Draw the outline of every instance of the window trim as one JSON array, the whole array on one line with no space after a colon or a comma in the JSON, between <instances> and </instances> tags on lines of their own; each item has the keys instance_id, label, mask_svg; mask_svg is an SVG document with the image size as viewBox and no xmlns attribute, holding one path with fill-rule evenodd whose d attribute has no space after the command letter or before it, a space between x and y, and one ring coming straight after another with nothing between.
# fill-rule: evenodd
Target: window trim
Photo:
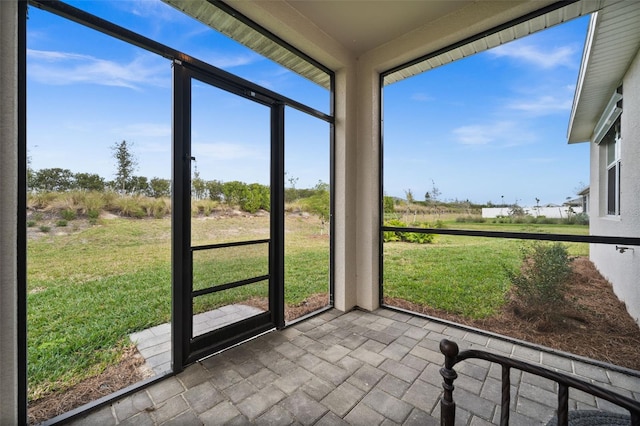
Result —
<instances>
[{"instance_id":1,"label":"window trim","mask_svg":"<svg viewBox=\"0 0 640 426\"><path fill-rule=\"evenodd\" d=\"M622 86L619 86L616 90L605 108L601 117L596 125L593 135L593 140L595 144L600 144L612 126L615 125L616 121L622 113Z\"/></svg>"},{"instance_id":2,"label":"window trim","mask_svg":"<svg viewBox=\"0 0 640 426\"><path fill-rule=\"evenodd\" d=\"M604 199L606 199L606 216L615 218L620 217L621 211L620 207L621 169L621 144L622 140L621 135L621 117L618 117L609 130L614 129L614 138L607 141L604 145L603 153L605 157L605 183L606 193ZM613 143L613 159L609 160L609 146ZM613 200L609 195L613 185L614 194ZM613 176L609 173L614 170ZM614 182L610 183L613 177ZM613 201L613 208L610 207Z\"/></svg>"}]
</instances>

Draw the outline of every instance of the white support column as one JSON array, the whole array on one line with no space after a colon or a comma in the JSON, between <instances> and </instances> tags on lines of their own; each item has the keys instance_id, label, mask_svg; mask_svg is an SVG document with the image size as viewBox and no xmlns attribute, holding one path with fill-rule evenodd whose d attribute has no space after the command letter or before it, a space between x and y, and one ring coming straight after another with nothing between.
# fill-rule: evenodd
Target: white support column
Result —
<instances>
[{"instance_id":1,"label":"white support column","mask_svg":"<svg viewBox=\"0 0 640 426\"><path fill-rule=\"evenodd\" d=\"M0 5L0 158L0 299L0 387L2 396L0 400L0 424L18 424L18 398L17 317L17 202L18 124L18 64L18 18L18 5L16 0L2 0Z\"/></svg>"},{"instance_id":2,"label":"white support column","mask_svg":"<svg viewBox=\"0 0 640 426\"><path fill-rule=\"evenodd\" d=\"M356 200L355 210L356 216L357 284L357 306L367 310L376 310L379 306L379 209L379 181L380 169L379 165L380 145L380 103L379 74L368 60L361 60L358 65L357 82L357 151L356 155L357 175Z\"/></svg>"},{"instance_id":3,"label":"white support column","mask_svg":"<svg viewBox=\"0 0 640 426\"><path fill-rule=\"evenodd\" d=\"M356 115L357 111L356 92L357 75L354 65L336 72L335 93L335 158L334 162L335 172L334 190L335 194L334 228L334 305L336 309L343 311L349 311L358 304L357 295L356 267L357 263L357 246L356 242L357 224L356 204L357 192L357 175L356 171L357 151L357 130Z\"/></svg>"}]
</instances>

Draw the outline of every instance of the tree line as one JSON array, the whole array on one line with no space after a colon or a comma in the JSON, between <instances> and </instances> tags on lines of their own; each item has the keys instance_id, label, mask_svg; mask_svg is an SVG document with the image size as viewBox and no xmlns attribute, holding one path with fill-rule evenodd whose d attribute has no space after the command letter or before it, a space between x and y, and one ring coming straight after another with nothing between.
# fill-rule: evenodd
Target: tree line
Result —
<instances>
[{"instance_id":1,"label":"tree line","mask_svg":"<svg viewBox=\"0 0 640 426\"><path fill-rule=\"evenodd\" d=\"M95 173L75 173L68 169L60 168L48 168L37 170L28 167L27 174L28 191L36 193L49 192L90 191L100 192L113 191L125 196L146 196L156 198L170 197L172 189L170 180L157 177L150 178L135 175L138 163L132 152L132 144L124 140L114 144L111 148L116 164L115 178L110 181ZM246 183L239 181L206 180L201 178L196 165L191 181L191 195L194 200L210 200L226 204L231 207L237 207L252 214L259 210L270 211L270 187L257 183ZM320 181L315 187L310 189L297 189L293 183L291 188L285 188L285 202L293 202L300 201L304 208L326 219L329 217L329 185Z\"/></svg>"}]
</instances>

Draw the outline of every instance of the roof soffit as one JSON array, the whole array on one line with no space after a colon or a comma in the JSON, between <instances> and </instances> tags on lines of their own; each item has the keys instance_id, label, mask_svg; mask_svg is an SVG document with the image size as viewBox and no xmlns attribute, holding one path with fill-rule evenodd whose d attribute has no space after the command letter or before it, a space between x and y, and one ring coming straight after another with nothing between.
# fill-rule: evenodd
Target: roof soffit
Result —
<instances>
[{"instance_id":1,"label":"roof soffit","mask_svg":"<svg viewBox=\"0 0 640 426\"><path fill-rule=\"evenodd\" d=\"M633 59L637 55L640 48L640 17L640 2L632 1L611 1L605 3L604 8L592 16L589 31L582 62L572 109L568 132L568 143L582 142L591 140L595 128L607 104L622 81Z\"/></svg>"}]
</instances>

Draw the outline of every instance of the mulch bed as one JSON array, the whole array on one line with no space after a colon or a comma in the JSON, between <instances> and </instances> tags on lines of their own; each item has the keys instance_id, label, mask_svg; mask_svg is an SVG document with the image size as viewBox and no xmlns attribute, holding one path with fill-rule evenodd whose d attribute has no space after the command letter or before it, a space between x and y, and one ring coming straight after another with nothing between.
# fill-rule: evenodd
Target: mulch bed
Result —
<instances>
[{"instance_id":1,"label":"mulch bed","mask_svg":"<svg viewBox=\"0 0 640 426\"><path fill-rule=\"evenodd\" d=\"M385 298L386 304L485 330L593 359L640 371L640 329L628 313L624 305L613 292L611 284L604 278L586 257L575 258L572 264L573 272L568 284L566 302L551 315L533 311L522 305L512 296L499 314L486 319L474 320L421 305L417 305L400 299Z\"/></svg>"}]
</instances>

